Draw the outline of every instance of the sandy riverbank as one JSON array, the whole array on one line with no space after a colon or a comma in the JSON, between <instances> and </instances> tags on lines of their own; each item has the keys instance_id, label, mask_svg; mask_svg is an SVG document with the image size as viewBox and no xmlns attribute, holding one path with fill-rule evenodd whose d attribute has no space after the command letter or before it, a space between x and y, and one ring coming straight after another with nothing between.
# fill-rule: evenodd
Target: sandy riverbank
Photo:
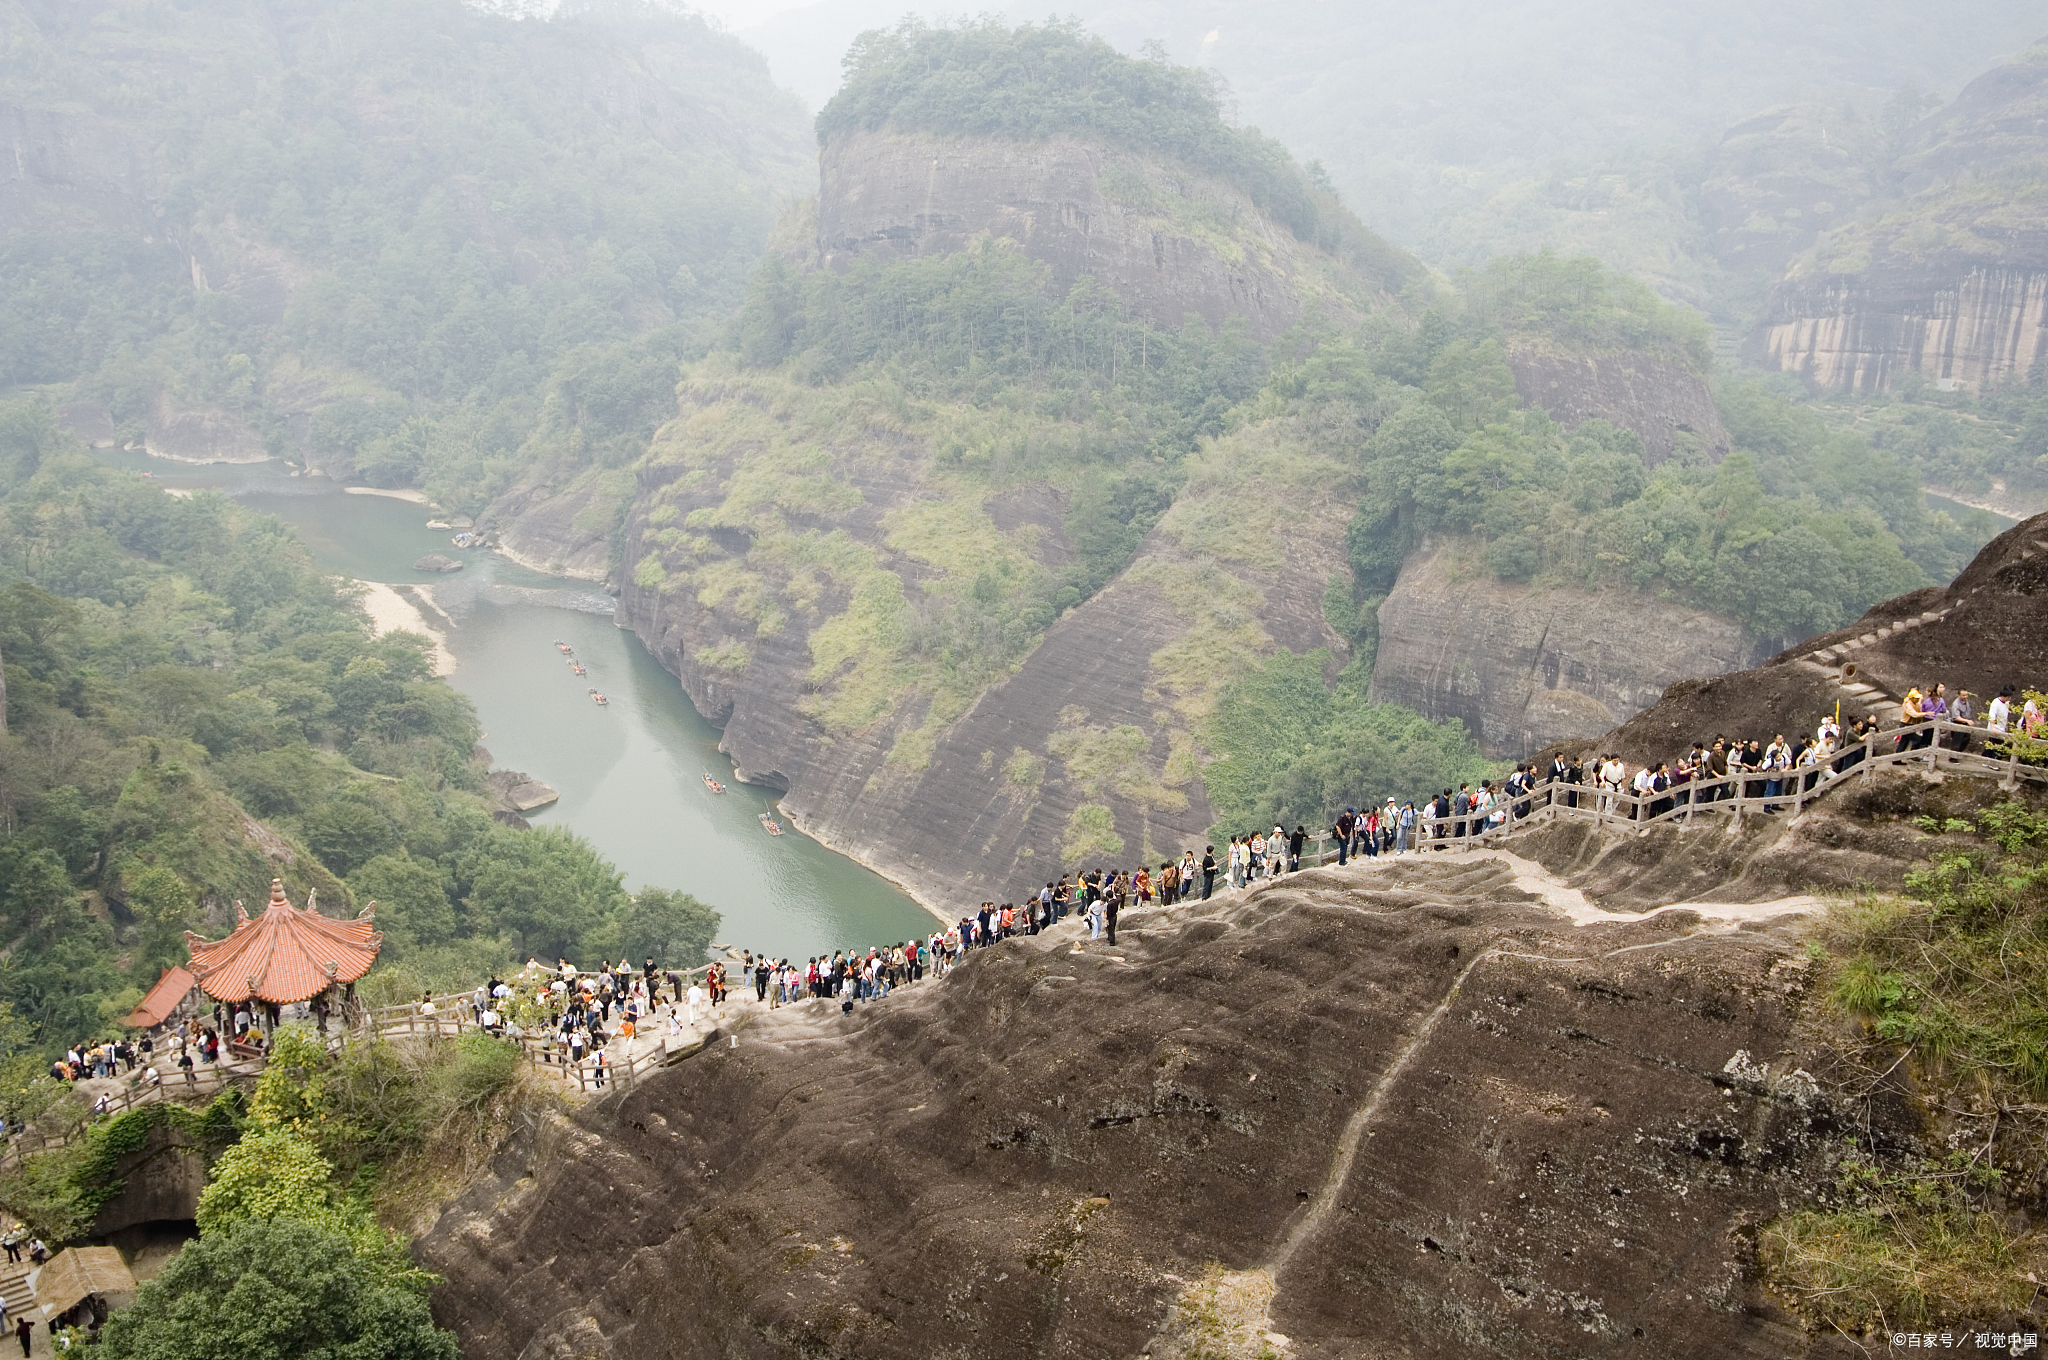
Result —
<instances>
[{"instance_id":1,"label":"sandy riverbank","mask_svg":"<svg viewBox=\"0 0 2048 1360\"><path fill-rule=\"evenodd\" d=\"M2036 498L2010 493L2002 483L1997 483L1991 492L1967 493L1951 488L1932 484L1922 485L1923 492L1975 509L1981 510L2016 521L2025 520L2043 512L2048 507Z\"/></svg>"},{"instance_id":2,"label":"sandy riverbank","mask_svg":"<svg viewBox=\"0 0 2048 1360\"><path fill-rule=\"evenodd\" d=\"M433 674L442 677L452 675L456 662L448 646L445 632L431 625L425 612L390 585L372 582L359 582L365 589L364 604L377 635L398 631L414 632L425 636L433 642ZM415 586L407 589L424 593L424 588Z\"/></svg>"},{"instance_id":3,"label":"sandy riverbank","mask_svg":"<svg viewBox=\"0 0 2048 1360\"><path fill-rule=\"evenodd\" d=\"M429 506L433 504L425 494L413 489L389 489L360 486L347 486L342 489L348 494L376 496L400 500L423 506Z\"/></svg>"}]
</instances>

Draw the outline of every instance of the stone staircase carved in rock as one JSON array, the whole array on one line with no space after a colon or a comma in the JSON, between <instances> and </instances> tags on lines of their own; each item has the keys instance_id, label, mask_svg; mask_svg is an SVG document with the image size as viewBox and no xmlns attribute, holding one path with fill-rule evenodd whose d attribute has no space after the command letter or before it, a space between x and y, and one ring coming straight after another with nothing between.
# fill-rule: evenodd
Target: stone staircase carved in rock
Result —
<instances>
[{"instance_id":1,"label":"stone staircase carved in rock","mask_svg":"<svg viewBox=\"0 0 2048 1360\"><path fill-rule=\"evenodd\" d=\"M1896 716L1904 696L1895 695L1864 673L1847 674L1856 654L1872 644L1943 619L1957 607L1952 603L1910 618L1898 620L1865 634L1808 653L1795 661L1794 666L1823 676L1840 692L1845 712L1859 712L1867 716ZM2010 561L2017 564L2048 553L2048 538L2036 538L2025 543Z\"/></svg>"},{"instance_id":2,"label":"stone staircase carved in rock","mask_svg":"<svg viewBox=\"0 0 2048 1360\"><path fill-rule=\"evenodd\" d=\"M1873 631L1809 653L1795 661L1795 667L1822 675L1839 692L1845 713L1869 716L1895 716L1903 700L1865 674L1854 673L1854 655L1872 644L1937 621L1947 616L1953 605L1888 624Z\"/></svg>"},{"instance_id":3,"label":"stone staircase carved in rock","mask_svg":"<svg viewBox=\"0 0 2048 1360\"><path fill-rule=\"evenodd\" d=\"M34 1306L35 1300L29 1277L35 1268L25 1260L20 1263L7 1263L0 1259L0 1300L5 1302L7 1326L10 1331L14 1321L26 1313L40 1322L40 1312L29 1312Z\"/></svg>"}]
</instances>

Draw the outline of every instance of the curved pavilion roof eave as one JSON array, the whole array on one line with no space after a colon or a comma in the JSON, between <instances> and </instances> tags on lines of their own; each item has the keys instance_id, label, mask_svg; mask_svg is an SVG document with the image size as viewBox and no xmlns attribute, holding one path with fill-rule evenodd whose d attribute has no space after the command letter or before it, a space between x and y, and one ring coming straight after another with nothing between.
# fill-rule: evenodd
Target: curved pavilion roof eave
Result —
<instances>
[{"instance_id":1,"label":"curved pavilion roof eave","mask_svg":"<svg viewBox=\"0 0 2048 1360\"><path fill-rule=\"evenodd\" d=\"M382 934L374 929L374 902L352 921L319 915L310 895L305 909L291 907L280 880L273 880L269 902L262 914L252 920L238 903L236 928L223 940L209 941L193 932L185 933L192 969L201 987L213 999L233 1003L255 998L278 1005L310 1000L332 986L353 983L370 970L381 948Z\"/></svg>"}]
</instances>

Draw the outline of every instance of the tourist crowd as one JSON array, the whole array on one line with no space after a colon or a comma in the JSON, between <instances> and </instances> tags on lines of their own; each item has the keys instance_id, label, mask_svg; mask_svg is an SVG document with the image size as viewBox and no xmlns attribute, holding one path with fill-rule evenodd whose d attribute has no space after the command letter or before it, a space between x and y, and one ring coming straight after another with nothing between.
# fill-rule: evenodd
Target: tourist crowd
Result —
<instances>
[{"instance_id":1,"label":"tourist crowd","mask_svg":"<svg viewBox=\"0 0 2048 1360\"><path fill-rule=\"evenodd\" d=\"M1844 726L1829 715L1810 734L1724 735L1694 741L1670 759L1632 766L1613 753L1557 754L1541 766L1525 761L1506 776L1364 808L1347 807L1319 832L1281 825L1229 837L1227 843L1128 870L1094 867L1044 883L1009 903L984 902L949 928L890 945L797 959L753 954L684 970L659 968L651 957L637 970L623 958L583 973L562 959L552 969L533 961L512 981L494 977L460 1002L480 1029L532 1041L542 1062L587 1065L602 1086L607 1066L638 1037L689 1034L714 1017L736 983L772 1009L814 998L837 1001L842 1012L950 970L965 953L1014 936L1037 934L1074 917L1086 926L1086 939L1115 945L1119 918L1126 911L1241 890L1300 869L1312 838L1317 862L1448 849L1553 805L1647 822L1678 810L1731 799L1759 800L1764 812L1847 771L1876 751L1942 748L1961 754L1981 745L1997 753L2011 733L2048 741L2048 724L2038 697L2018 698L2010 686L1987 703L1938 683L1908 691L1892 728L1861 717ZM237 1056L258 1057L278 1020L309 1018L304 1004L277 1015L270 1007L214 1005L213 1011L143 1034L75 1046L52 1065L52 1076L66 1082L134 1074L159 1083L166 1069L185 1075ZM450 1002L426 995L417 1010L428 1017Z\"/></svg>"}]
</instances>

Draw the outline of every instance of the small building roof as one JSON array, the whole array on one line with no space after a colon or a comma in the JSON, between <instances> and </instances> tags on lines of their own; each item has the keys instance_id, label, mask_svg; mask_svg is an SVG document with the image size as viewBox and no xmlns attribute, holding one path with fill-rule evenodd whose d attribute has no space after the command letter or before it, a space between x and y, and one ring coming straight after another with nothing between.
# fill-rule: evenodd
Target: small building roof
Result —
<instances>
[{"instance_id":1,"label":"small building roof","mask_svg":"<svg viewBox=\"0 0 2048 1360\"><path fill-rule=\"evenodd\" d=\"M175 1011L198 982L196 976L184 966L174 965L167 968L139 1005L122 1021L124 1025L137 1028L152 1028L163 1023Z\"/></svg>"},{"instance_id":2,"label":"small building roof","mask_svg":"<svg viewBox=\"0 0 2048 1360\"><path fill-rule=\"evenodd\" d=\"M203 991L218 1000L233 1003L254 998L282 1005L309 1000L334 985L355 982L370 969L381 947L382 934L374 929L374 902L354 920L340 920L319 915L310 894L305 909L293 908L287 900L281 880L273 880L269 902L262 915L252 921L237 903L237 926L227 939L210 942L189 931L186 936L191 966Z\"/></svg>"},{"instance_id":3,"label":"small building roof","mask_svg":"<svg viewBox=\"0 0 2048 1360\"><path fill-rule=\"evenodd\" d=\"M110 1296L133 1295L139 1286L117 1248L82 1246L61 1250L35 1274L33 1281L35 1302L46 1320L69 1310L90 1295Z\"/></svg>"}]
</instances>

